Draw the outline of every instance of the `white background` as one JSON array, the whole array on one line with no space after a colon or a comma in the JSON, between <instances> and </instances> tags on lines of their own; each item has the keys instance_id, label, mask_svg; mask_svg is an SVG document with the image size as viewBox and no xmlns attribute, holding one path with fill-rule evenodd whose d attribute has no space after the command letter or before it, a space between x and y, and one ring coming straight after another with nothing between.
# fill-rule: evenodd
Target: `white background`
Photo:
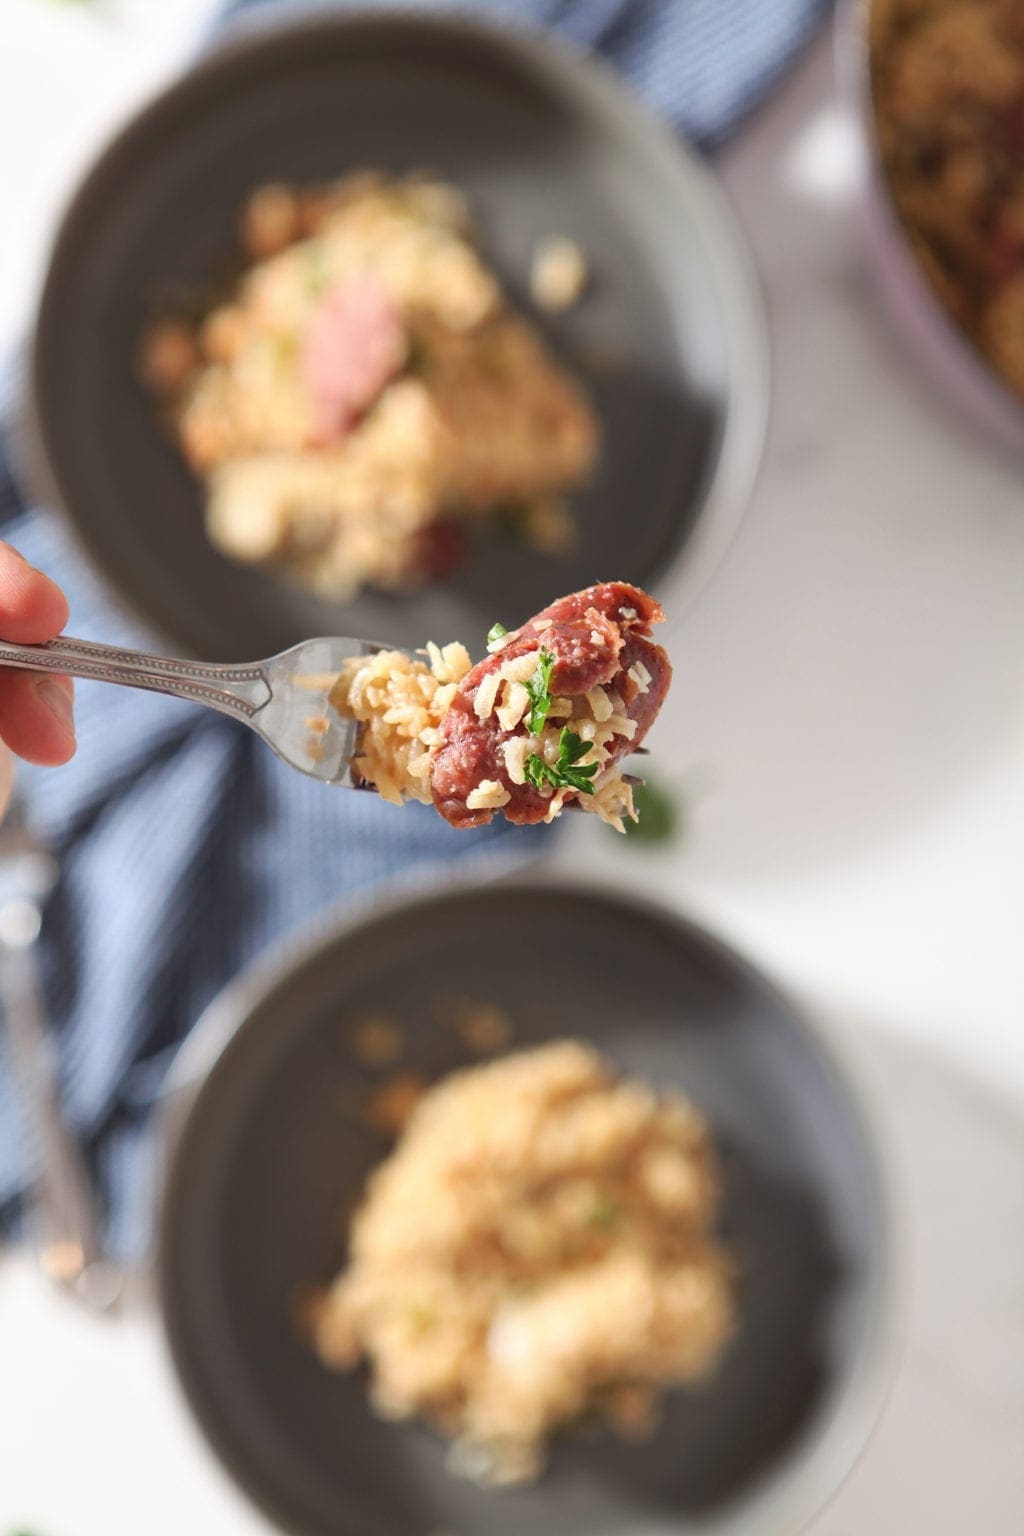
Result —
<instances>
[{"instance_id":1,"label":"white background","mask_svg":"<svg viewBox=\"0 0 1024 1536\"><path fill-rule=\"evenodd\" d=\"M659 734L658 758L678 761L689 804L687 837L676 849L648 857L576 825L574 849L600 875L656 889L716 926L809 1002L859 1056L889 1146L911 1283L907 1348L896 1392L867 1458L814 1531L818 1536L1019 1535L1024 1528L1024 1121L1024 608L1024 475L947 411L885 323L857 240L857 137L835 102L826 39L718 162L761 269L773 339L774 402L765 465L744 531L708 595L672 639L677 681ZM113 1328L91 1323L44 1292L25 1255L0 1259L0 1530L20 1522L44 1536L175 1536L183 1529L241 1535L264 1528L216 1469L181 1407L146 1305ZM22 333L60 202L106 132L184 51L208 0L55 1L3 0L0 15L0 351Z\"/></svg>"}]
</instances>

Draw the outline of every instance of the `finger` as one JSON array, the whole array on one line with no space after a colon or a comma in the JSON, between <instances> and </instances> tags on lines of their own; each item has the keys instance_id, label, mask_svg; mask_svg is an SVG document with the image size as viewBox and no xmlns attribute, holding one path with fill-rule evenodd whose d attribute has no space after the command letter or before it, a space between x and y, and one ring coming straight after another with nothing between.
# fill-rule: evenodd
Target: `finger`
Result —
<instances>
[{"instance_id":1,"label":"finger","mask_svg":"<svg viewBox=\"0 0 1024 1536\"><path fill-rule=\"evenodd\" d=\"M18 643L37 644L51 639L61 632L68 620L68 604L61 589L43 573L33 567L12 547L0 541L0 636Z\"/></svg>"},{"instance_id":2,"label":"finger","mask_svg":"<svg viewBox=\"0 0 1024 1536\"><path fill-rule=\"evenodd\" d=\"M14 760L11 752L0 742L0 820L5 815L9 805L15 777Z\"/></svg>"},{"instance_id":3,"label":"finger","mask_svg":"<svg viewBox=\"0 0 1024 1536\"><path fill-rule=\"evenodd\" d=\"M55 766L66 762L74 753L76 746L72 710L73 686L70 679L61 675L41 674L2 669L0 673L0 736L12 752L30 762L46 766Z\"/></svg>"}]
</instances>

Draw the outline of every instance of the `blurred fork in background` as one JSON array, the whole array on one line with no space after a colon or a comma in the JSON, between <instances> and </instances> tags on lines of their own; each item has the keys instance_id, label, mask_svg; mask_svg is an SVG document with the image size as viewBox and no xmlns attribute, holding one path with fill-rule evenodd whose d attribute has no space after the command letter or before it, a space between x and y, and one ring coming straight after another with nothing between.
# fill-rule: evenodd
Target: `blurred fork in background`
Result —
<instances>
[{"instance_id":1,"label":"blurred fork in background","mask_svg":"<svg viewBox=\"0 0 1024 1536\"><path fill-rule=\"evenodd\" d=\"M34 1180L26 1195L30 1235L36 1246L40 1269L55 1284L96 1312L109 1312L121 1293L121 1275L103 1252L99 1212L92 1180L79 1143L66 1120L60 1102L56 1056L46 1021L37 946L41 930L43 904L57 882L58 868L54 859L33 840L15 798L0 829L0 1011L33 1156Z\"/></svg>"}]
</instances>

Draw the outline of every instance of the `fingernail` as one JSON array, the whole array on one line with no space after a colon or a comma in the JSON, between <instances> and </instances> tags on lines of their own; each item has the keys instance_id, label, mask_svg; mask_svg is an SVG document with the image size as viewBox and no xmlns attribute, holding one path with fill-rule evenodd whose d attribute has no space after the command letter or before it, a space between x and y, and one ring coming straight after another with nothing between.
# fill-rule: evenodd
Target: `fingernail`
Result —
<instances>
[{"instance_id":1,"label":"fingernail","mask_svg":"<svg viewBox=\"0 0 1024 1536\"><path fill-rule=\"evenodd\" d=\"M67 734L73 738L75 733L72 699L66 689L51 678L41 678L36 685L39 696Z\"/></svg>"}]
</instances>

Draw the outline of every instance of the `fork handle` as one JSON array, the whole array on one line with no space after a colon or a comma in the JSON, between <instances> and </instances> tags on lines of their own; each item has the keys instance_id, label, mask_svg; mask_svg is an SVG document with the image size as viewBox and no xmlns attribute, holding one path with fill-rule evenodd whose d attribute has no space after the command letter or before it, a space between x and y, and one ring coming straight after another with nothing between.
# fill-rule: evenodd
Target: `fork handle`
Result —
<instances>
[{"instance_id":1,"label":"fork handle","mask_svg":"<svg viewBox=\"0 0 1024 1536\"><path fill-rule=\"evenodd\" d=\"M41 645L25 645L0 639L0 665L42 672L57 672L81 678L150 690L190 700L248 722L269 700L271 691L261 663L231 666L163 657L64 636Z\"/></svg>"},{"instance_id":2,"label":"fork handle","mask_svg":"<svg viewBox=\"0 0 1024 1536\"><path fill-rule=\"evenodd\" d=\"M100 1237L99 1218L88 1172L80 1150L62 1115L56 1084L56 1071L47 1034L32 939L27 943L17 933L13 943L7 943L7 916L24 924L25 908L39 920L30 903L16 901L3 908L4 932L0 944L0 990L6 1030L37 1143L39 1166L35 1181L36 1231L40 1263L50 1279L73 1290L87 1305L96 1302L105 1311L118 1287L114 1270L105 1259Z\"/></svg>"}]
</instances>

